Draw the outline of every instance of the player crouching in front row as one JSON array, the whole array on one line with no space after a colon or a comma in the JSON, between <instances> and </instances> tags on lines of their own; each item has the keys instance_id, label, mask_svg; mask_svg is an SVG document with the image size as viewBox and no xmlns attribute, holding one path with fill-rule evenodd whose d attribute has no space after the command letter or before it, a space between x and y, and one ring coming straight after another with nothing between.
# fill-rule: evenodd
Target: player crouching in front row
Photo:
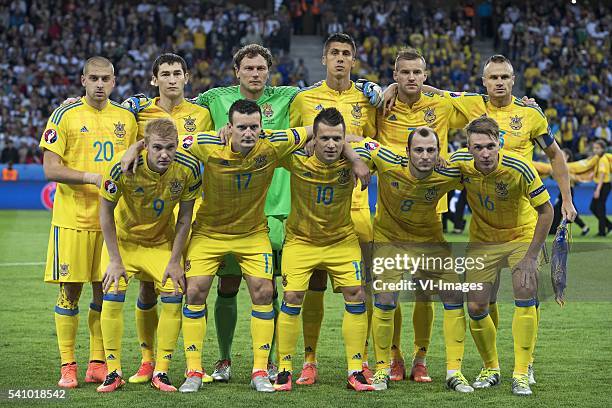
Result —
<instances>
[{"instance_id":1,"label":"player crouching in front row","mask_svg":"<svg viewBox=\"0 0 612 408\"><path fill-rule=\"evenodd\" d=\"M157 348L156 365L151 385L162 391L177 391L168 379L167 372L175 348L181 325L182 292L185 286L182 253L189 232L194 202L200 193L201 179L199 163L189 156L177 151L178 133L173 121L169 119L155 119L148 122L145 129L145 149L138 157L140 164L134 176L126 177L121 170L121 156L112 162L104 176L100 192L100 221L105 242L102 256L103 284L104 293L101 318L102 335L109 374L103 384L97 388L97 392L112 392L124 385L121 363L121 343L123 332L123 308L128 279L135 275L141 280L154 282L157 292L161 294L162 309L157 328ZM173 210L178 203L179 211L175 230Z\"/></svg>"},{"instance_id":2,"label":"player crouching in front row","mask_svg":"<svg viewBox=\"0 0 612 408\"><path fill-rule=\"evenodd\" d=\"M315 144L314 155L309 157L303 150L297 150L282 163L291 173L291 210L286 226L286 234L282 262L284 297L278 322L280 369L274 388L278 391L290 391L292 387L292 362L299 333L301 308L311 275L315 269L325 269L330 273L335 289L340 289L346 301L342 329L348 366L348 387L358 391L370 391L375 389L368 383L362 372L362 354L367 332L367 318L363 291L361 285L361 253L358 239L354 231L350 213L352 192L354 187L350 161L342 157L343 153L355 156L357 162L364 167L355 152L345 146L345 125L343 117L336 108L323 109L316 117L313 126Z\"/></svg>"}]
</instances>

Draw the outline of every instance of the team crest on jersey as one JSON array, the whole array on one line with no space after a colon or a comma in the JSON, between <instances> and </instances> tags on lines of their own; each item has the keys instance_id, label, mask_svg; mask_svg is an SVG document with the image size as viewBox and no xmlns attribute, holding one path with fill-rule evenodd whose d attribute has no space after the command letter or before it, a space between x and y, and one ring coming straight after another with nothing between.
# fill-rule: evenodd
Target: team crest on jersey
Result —
<instances>
[{"instance_id":1,"label":"team crest on jersey","mask_svg":"<svg viewBox=\"0 0 612 408\"><path fill-rule=\"evenodd\" d=\"M354 118L356 119L360 119L362 116L362 107L357 103L353 105L352 104L352 109L351 113Z\"/></svg>"},{"instance_id":2,"label":"team crest on jersey","mask_svg":"<svg viewBox=\"0 0 612 408\"><path fill-rule=\"evenodd\" d=\"M47 129L44 134L43 136L46 143L51 144L52 144L56 142L58 138L57 132L53 129Z\"/></svg>"},{"instance_id":3,"label":"team crest on jersey","mask_svg":"<svg viewBox=\"0 0 612 408\"><path fill-rule=\"evenodd\" d=\"M63 263L61 264L60 265L59 272L60 276L64 277L69 275L69 264Z\"/></svg>"},{"instance_id":4,"label":"team crest on jersey","mask_svg":"<svg viewBox=\"0 0 612 408\"><path fill-rule=\"evenodd\" d=\"M372 151L375 150L379 147L379 144L375 142L368 142L364 144L366 148L367 149Z\"/></svg>"},{"instance_id":5,"label":"team crest on jersey","mask_svg":"<svg viewBox=\"0 0 612 408\"><path fill-rule=\"evenodd\" d=\"M194 132L196 129L195 121L196 119L195 118L191 118L191 116L187 116L189 117L184 118L185 123L184 124L184 129L189 132Z\"/></svg>"},{"instance_id":6,"label":"team crest on jersey","mask_svg":"<svg viewBox=\"0 0 612 408\"><path fill-rule=\"evenodd\" d=\"M349 182L350 180L350 170L348 169L342 169L338 171L338 183L341 184L345 184Z\"/></svg>"},{"instance_id":7,"label":"team crest on jersey","mask_svg":"<svg viewBox=\"0 0 612 408\"><path fill-rule=\"evenodd\" d=\"M185 262L184 267L184 271L187 272L191 269L191 263L190 259L187 259Z\"/></svg>"},{"instance_id":8,"label":"team crest on jersey","mask_svg":"<svg viewBox=\"0 0 612 408\"><path fill-rule=\"evenodd\" d=\"M508 184L507 184L502 181L496 182L495 191L498 198L503 199L507 198L508 196Z\"/></svg>"},{"instance_id":9,"label":"team crest on jersey","mask_svg":"<svg viewBox=\"0 0 612 408\"><path fill-rule=\"evenodd\" d=\"M255 168L260 169L258 168L263 168L267 163L267 156L265 155L260 155L254 158L254 160Z\"/></svg>"},{"instance_id":10,"label":"team crest on jersey","mask_svg":"<svg viewBox=\"0 0 612 408\"><path fill-rule=\"evenodd\" d=\"M286 287L288 283L287 276L286 274L282 274L282 286L285 287Z\"/></svg>"},{"instance_id":11,"label":"team crest on jersey","mask_svg":"<svg viewBox=\"0 0 612 408\"><path fill-rule=\"evenodd\" d=\"M124 137L126 133L125 128L125 124L120 122L116 123L114 123L115 128L114 132L117 138L122 138Z\"/></svg>"},{"instance_id":12,"label":"team crest on jersey","mask_svg":"<svg viewBox=\"0 0 612 408\"><path fill-rule=\"evenodd\" d=\"M267 118L271 118L274 114L274 112L271 104L267 103L266 103L261 107L262 111L262 114Z\"/></svg>"},{"instance_id":13,"label":"team crest on jersey","mask_svg":"<svg viewBox=\"0 0 612 408\"><path fill-rule=\"evenodd\" d=\"M510 118L510 126L512 129L517 131L521 129L522 127L522 117L516 116Z\"/></svg>"},{"instance_id":14,"label":"team crest on jersey","mask_svg":"<svg viewBox=\"0 0 612 408\"><path fill-rule=\"evenodd\" d=\"M436 120L436 116L434 108L426 108L424 112L424 120L430 125Z\"/></svg>"},{"instance_id":15,"label":"team crest on jersey","mask_svg":"<svg viewBox=\"0 0 612 408\"><path fill-rule=\"evenodd\" d=\"M425 199L430 202L434 201L437 197L439 188L435 186L427 189L425 195Z\"/></svg>"},{"instance_id":16,"label":"team crest on jersey","mask_svg":"<svg viewBox=\"0 0 612 408\"><path fill-rule=\"evenodd\" d=\"M185 136L182 142L182 147L187 150L188 149L191 147L194 141L194 139L192 135Z\"/></svg>"},{"instance_id":17,"label":"team crest on jersey","mask_svg":"<svg viewBox=\"0 0 612 408\"><path fill-rule=\"evenodd\" d=\"M106 191L110 194L115 194L117 191L117 186L110 180L106 180L104 184L104 187Z\"/></svg>"},{"instance_id":18,"label":"team crest on jersey","mask_svg":"<svg viewBox=\"0 0 612 408\"><path fill-rule=\"evenodd\" d=\"M391 187L393 187L397 189L398 189L400 185L399 186L399 182L395 181L393 181L389 184L391 184Z\"/></svg>"},{"instance_id":19,"label":"team crest on jersey","mask_svg":"<svg viewBox=\"0 0 612 408\"><path fill-rule=\"evenodd\" d=\"M324 107L320 104L318 104L314 109L318 111L320 111L324 109Z\"/></svg>"},{"instance_id":20,"label":"team crest on jersey","mask_svg":"<svg viewBox=\"0 0 612 408\"><path fill-rule=\"evenodd\" d=\"M173 196L177 195L178 194L183 190L183 186L181 182L177 180L173 180L169 182L170 186L170 191Z\"/></svg>"}]
</instances>

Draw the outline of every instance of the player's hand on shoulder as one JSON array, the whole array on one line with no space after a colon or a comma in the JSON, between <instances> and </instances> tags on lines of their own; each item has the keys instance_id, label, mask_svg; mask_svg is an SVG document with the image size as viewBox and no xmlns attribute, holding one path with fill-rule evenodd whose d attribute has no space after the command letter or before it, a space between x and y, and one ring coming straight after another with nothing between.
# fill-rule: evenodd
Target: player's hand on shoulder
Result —
<instances>
[{"instance_id":1,"label":"player's hand on shoulder","mask_svg":"<svg viewBox=\"0 0 612 408\"><path fill-rule=\"evenodd\" d=\"M124 278L127 284L128 278L125 268L121 262L115 262L111 261L108 266L106 271L103 277L103 292L108 293L114 286L114 293L117 294L118 292L119 282L121 277L125 277Z\"/></svg>"},{"instance_id":2,"label":"player's hand on shoulder","mask_svg":"<svg viewBox=\"0 0 612 408\"><path fill-rule=\"evenodd\" d=\"M528 96L523 96L523 97L521 100L524 104L529 106L541 108L540 107L534 98L526 97Z\"/></svg>"},{"instance_id":3,"label":"player's hand on shoulder","mask_svg":"<svg viewBox=\"0 0 612 408\"><path fill-rule=\"evenodd\" d=\"M79 97L68 97L68 98L64 100L61 104L61 106L64 106L73 104L79 101L80 101L81 98Z\"/></svg>"},{"instance_id":4,"label":"player's hand on shoulder","mask_svg":"<svg viewBox=\"0 0 612 408\"><path fill-rule=\"evenodd\" d=\"M315 146L315 142L314 139L310 139L304 146L304 150L308 156L312 156L314 153Z\"/></svg>"},{"instance_id":5,"label":"player's hand on shoulder","mask_svg":"<svg viewBox=\"0 0 612 408\"><path fill-rule=\"evenodd\" d=\"M447 168L449 166L449 162L444 159L442 156L438 157L438 160L435 166L436 168L441 169Z\"/></svg>"},{"instance_id":6,"label":"player's hand on shoulder","mask_svg":"<svg viewBox=\"0 0 612 408\"><path fill-rule=\"evenodd\" d=\"M375 82L369 81L366 79L358 79L355 83L355 88L362 92L365 97L368 98L370 104L375 107L378 108L382 106L384 101L383 92L381 87L377 84Z\"/></svg>"},{"instance_id":7,"label":"player's hand on shoulder","mask_svg":"<svg viewBox=\"0 0 612 408\"><path fill-rule=\"evenodd\" d=\"M122 102L122 106L128 109L134 113L139 113L142 108L149 100L149 99L145 94L139 93L128 98Z\"/></svg>"},{"instance_id":8,"label":"player's hand on shoulder","mask_svg":"<svg viewBox=\"0 0 612 408\"><path fill-rule=\"evenodd\" d=\"M144 140L140 140L129 147L125 152L121 160L121 169L124 174L129 175L134 175L137 169L138 163L138 158L139 154L144 148Z\"/></svg>"},{"instance_id":9,"label":"player's hand on shoulder","mask_svg":"<svg viewBox=\"0 0 612 408\"><path fill-rule=\"evenodd\" d=\"M228 145L230 141L231 137L231 131L228 122L225 126L218 130L217 135L220 139L221 141L224 145Z\"/></svg>"},{"instance_id":10,"label":"player's hand on shoulder","mask_svg":"<svg viewBox=\"0 0 612 408\"><path fill-rule=\"evenodd\" d=\"M398 93L398 83L393 83L388 86L383 95L384 97L383 111L383 115L390 111L394 107Z\"/></svg>"}]
</instances>

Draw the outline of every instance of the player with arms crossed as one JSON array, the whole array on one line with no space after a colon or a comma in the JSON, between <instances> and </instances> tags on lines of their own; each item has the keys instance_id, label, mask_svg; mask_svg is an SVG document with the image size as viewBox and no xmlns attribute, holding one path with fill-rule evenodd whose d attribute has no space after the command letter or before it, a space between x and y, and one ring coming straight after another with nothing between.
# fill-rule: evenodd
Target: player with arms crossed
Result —
<instances>
[{"instance_id":1,"label":"player with arms crossed","mask_svg":"<svg viewBox=\"0 0 612 408\"><path fill-rule=\"evenodd\" d=\"M100 323L100 315L102 303L102 276L100 268L100 258L103 240L98 217L99 205L97 188L100 184L104 168L117 154L125 149L136 140L137 126L133 116L128 110L108 99L115 85L114 67L108 59L97 56L86 60L80 82L85 89L85 96L76 103L58 108L51 115L41 139L40 147L44 152L44 170L46 178L57 183L45 273L45 282L59 283L59 294L55 308L55 321L61 360L61 378L57 386L65 388L74 388L78 386L75 347L79 316L78 304L84 282L92 282L93 300L90 306L88 321L90 336L90 361L85 378L85 382L103 382L107 373Z\"/></svg>"},{"instance_id":2,"label":"player with arms crossed","mask_svg":"<svg viewBox=\"0 0 612 408\"><path fill-rule=\"evenodd\" d=\"M167 374L181 326L182 293L184 289L184 273L181 253L188 238L195 199L200 196L201 176L199 162L186 153L177 151L178 133L173 120L169 118L149 120L145 126L144 139L145 149L137 159L140 163L134 175L126 175L122 172L120 159L114 160L106 171L100 191L100 221L105 240L102 261L104 292L102 312L102 331L109 373L104 383L97 388L98 392L112 392L124 385L121 364L121 343L123 332L123 308L128 281L133 276L153 284L161 296L162 308L157 329L157 361L152 379L152 386L162 391L172 392L177 390L171 384ZM178 216L175 224L173 209L179 207Z\"/></svg>"},{"instance_id":3,"label":"player with arms crossed","mask_svg":"<svg viewBox=\"0 0 612 408\"><path fill-rule=\"evenodd\" d=\"M350 79L351 69L355 63L356 45L348 34L336 33L329 36L325 42L322 59L327 71L326 80L309 88L305 88L296 95L290 105L290 126L311 126L319 112L327 107L336 107L343 116L346 126L346 134L371 137L376 136L376 109ZM303 304L303 329L305 356L303 371L295 383L303 385L310 385L315 383L318 378L316 352L324 311L323 299L327 281L327 274L323 271L314 271ZM361 246L364 259L368 259L369 246L372 240L372 226L367 192L357 187L354 191L351 215ZM367 344L363 354L366 377L371 378L371 373L367 367Z\"/></svg>"},{"instance_id":4,"label":"player with arms crossed","mask_svg":"<svg viewBox=\"0 0 612 408\"><path fill-rule=\"evenodd\" d=\"M362 146L355 149L366 161L372 170L378 170L378 206L374 224L374 259L383 259L409 256L415 259L422 257L429 260L449 259L451 252L443 236L438 202L447 192L461 188L461 175L457 167L435 168L440 156L440 139L435 131L428 127L418 127L409 133L404 152L386 147L365 138ZM466 327L462 292L445 288L439 288L438 282L443 281L454 285L460 282L458 275L452 270L446 271L432 264L431 266L421 266L413 277L418 294L423 295L420 282L433 281L444 307L444 333L447 361L447 384L450 389L461 392L474 391L461 372ZM377 364L373 384L377 390L387 389L390 372L391 348L394 330L394 315L400 292L394 288L402 279L402 269L386 268L373 276L374 308L372 319L372 331Z\"/></svg>"},{"instance_id":5,"label":"player with arms crossed","mask_svg":"<svg viewBox=\"0 0 612 408\"><path fill-rule=\"evenodd\" d=\"M274 387L279 391L290 391L292 387L292 363L299 331L301 306L314 269L325 270L333 277L334 289L339 289L344 296L345 306L342 329L348 366L348 386L357 391L373 390L362 373L362 353L367 334L367 317L361 278L361 253L357 236L354 231L350 211L354 184L351 174L351 162L342 157L345 141L345 124L341 113L335 108L321 109L314 121L314 155L308 156L304 150L297 150L282 163L291 173L292 210L287 222L287 236L283 249L283 276L284 298L278 323L280 362L280 371Z\"/></svg>"},{"instance_id":6,"label":"player with arms crossed","mask_svg":"<svg viewBox=\"0 0 612 408\"><path fill-rule=\"evenodd\" d=\"M520 155L501 149L499 127L493 118L481 117L471 122L466 128L469 153L462 149L451 155L451 162L459 166L467 193L468 202L473 213L470 225L470 245L467 255L473 258L482 257L486 259L485 268L479 271L468 271L465 281L483 283L483 291L468 293L468 310L470 317L470 330L485 365L472 387L484 388L500 384L500 374L496 343L496 328L489 312L489 304L500 269L506 265L511 267L515 306L512 328L514 343L515 362L511 392L516 395L531 395L528 370L537 332L537 314L536 307L538 258L552 222L553 208L549 201L549 195L532 164Z\"/></svg>"}]
</instances>

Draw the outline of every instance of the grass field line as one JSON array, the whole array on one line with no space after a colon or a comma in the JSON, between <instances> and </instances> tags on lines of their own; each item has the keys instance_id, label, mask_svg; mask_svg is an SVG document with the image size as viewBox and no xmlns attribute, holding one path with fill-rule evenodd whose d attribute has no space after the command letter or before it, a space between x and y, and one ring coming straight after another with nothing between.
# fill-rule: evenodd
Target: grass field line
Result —
<instances>
[{"instance_id":1,"label":"grass field line","mask_svg":"<svg viewBox=\"0 0 612 408\"><path fill-rule=\"evenodd\" d=\"M8 267L27 266L38 266L45 265L45 262L41 261L42 262L20 262L4 263L0 263L0 267Z\"/></svg>"}]
</instances>

